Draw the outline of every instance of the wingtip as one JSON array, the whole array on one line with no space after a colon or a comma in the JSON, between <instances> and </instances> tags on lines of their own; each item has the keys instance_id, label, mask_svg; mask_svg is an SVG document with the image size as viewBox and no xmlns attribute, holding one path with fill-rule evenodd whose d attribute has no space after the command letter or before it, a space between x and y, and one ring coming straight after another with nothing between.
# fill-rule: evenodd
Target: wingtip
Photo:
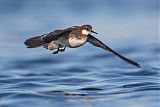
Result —
<instances>
[{"instance_id":1,"label":"wingtip","mask_svg":"<svg viewBox=\"0 0 160 107\"><path fill-rule=\"evenodd\" d=\"M137 66L135 67L141 68L140 64L136 62L132 62L132 65Z\"/></svg>"},{"instance_id":2,"label":"wingtip","mask_svg":"<svg viewBox=\"0 0 160 107\"><path fill-rule=\"evenodd\" d=\"M137 64L136 67L141 68L140 64Z\"/></svg>"}]
</instances>

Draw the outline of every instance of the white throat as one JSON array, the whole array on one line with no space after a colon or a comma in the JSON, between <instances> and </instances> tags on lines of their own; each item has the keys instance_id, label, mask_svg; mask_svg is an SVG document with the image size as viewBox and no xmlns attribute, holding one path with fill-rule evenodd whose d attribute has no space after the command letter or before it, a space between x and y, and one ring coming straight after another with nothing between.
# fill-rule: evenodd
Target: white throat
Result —
<instances>
[{"instance_id":1,"label":"white throat","mask_svg":"<svg viewBox=\"0 0 160 107\"><path fill-rule=\"evenodd\" d=\"M82 29L82 33L83 35L87 35L91 32L89 30L88 32L85 28L83 31Z\"/></svg>"}]
</instances>

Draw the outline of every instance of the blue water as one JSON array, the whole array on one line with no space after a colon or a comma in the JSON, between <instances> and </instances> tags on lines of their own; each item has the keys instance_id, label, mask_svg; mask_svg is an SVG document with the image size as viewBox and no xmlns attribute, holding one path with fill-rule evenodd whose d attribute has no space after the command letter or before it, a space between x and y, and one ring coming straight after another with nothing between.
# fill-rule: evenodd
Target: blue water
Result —
<instances>
[{"instance_id":1,"label":"blue water","mask_svg":"<svg viewBox=\"0 0 160 107\"><path fill-rule=\"evenodd\" d=\"M48 0L44 1L38 0L1 0L0 3L0 71L0 107L80 107L156 107L160 106L160 84L159 76L160 66L159 55L160 49L158 41L159 39L158 30L158 0L84 0L68 0L60 1ZM140 63L141 68L135 67L123 61L112 54L101 49L96 48L89 44L85 44L85 46L75 49L69 49L67 48L65 52L56 55L50 54L53 53L42 48L32 49L27 49L22 42L29 38L38 35L60 28L65 28L74 25L81 25L83 24L91 24L94 30L100 34L94 35L116 51L129 58Z\"/></svg>"}]
</instances>

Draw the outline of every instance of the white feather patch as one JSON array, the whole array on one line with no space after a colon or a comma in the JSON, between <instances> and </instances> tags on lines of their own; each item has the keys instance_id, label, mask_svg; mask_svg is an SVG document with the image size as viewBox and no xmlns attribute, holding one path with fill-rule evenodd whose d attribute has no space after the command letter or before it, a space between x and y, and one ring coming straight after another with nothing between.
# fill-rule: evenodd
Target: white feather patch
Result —
<instances>
[{"instance_id":1,"label":"white feather patch","mask_svg":"<svg viewBox=\"0 0 160 107\"><path fill-rule=\"evenodd\" d=\"M52 42L48 44L48 48L49 50L53 50L58 48L58 43L56 41L52 41Z\"/></svg>"},{"instance_id":2,"label":"white feather patch","mask_svg":"<svg viewBox=\"0 0 160 107\"><path fill-rule=\"evenodd\" d=\"M83 31L82 29L82 33L83 35L87 35L91 32L89 30L88 32L85 28Z\"/></svg>"},{"instance_id":3,"label":"white feather patch","mask_svg":"<svg viewBox=\"0 0 160 107\"><path fill-rule=\"evenodd\" d=\"M73 47L78 47L82 45L87 41L87 37L82 39L73 38L69 38L69 44Z\"/></svg>"}]
</instances>

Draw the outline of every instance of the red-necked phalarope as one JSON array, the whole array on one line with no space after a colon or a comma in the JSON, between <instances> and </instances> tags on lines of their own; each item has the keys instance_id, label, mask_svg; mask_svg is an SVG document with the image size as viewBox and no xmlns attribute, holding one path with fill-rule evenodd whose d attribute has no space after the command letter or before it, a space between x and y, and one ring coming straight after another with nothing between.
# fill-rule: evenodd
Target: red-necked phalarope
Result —
<instances>
[{"instance_id":1,"label":"red-necked phalarope","mask_svg":"<svg viewBox=\"0 0 160 107\"><path fill-rule=\"evenodd\" d=\"M51 50L55 50L55 49L57 50L52 53L54 54L58 54L56 53L65 51L66 47L72 48L76 48L81 46L88 42L93 45L97 47L99 47L110 52L111 52L120 58L129 63L135 66L139 67L141 66L137 63L121 55L113 50L109 47L93 36L89 33L93 33L98 34L92 30L92 26L90 25L83 25L81 26L73 26L65 29L59 30L55 30L49 33L39 36L28 39L25 42L25 46L26 44L27 48L35 48L41 46L42 46L47 49Z\"/></svg>"}]
</instances>

